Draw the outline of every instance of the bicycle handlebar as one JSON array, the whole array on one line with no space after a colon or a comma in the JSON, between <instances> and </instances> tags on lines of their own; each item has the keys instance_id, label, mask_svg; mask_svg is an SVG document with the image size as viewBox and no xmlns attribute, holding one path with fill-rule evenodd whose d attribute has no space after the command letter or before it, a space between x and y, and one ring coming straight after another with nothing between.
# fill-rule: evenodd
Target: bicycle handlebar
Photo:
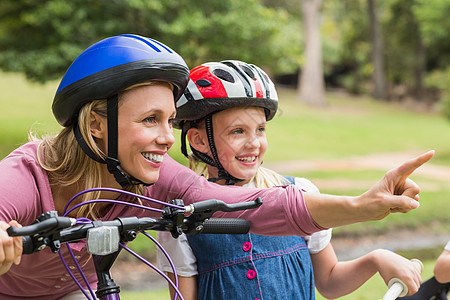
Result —
<instances>
[{"instance_id":1,"label":"bicycle handlebar","mask_svg":"<svg viewBox=\"0 0 450 300\"><path fill-rule=\"evenodd\" d=\"M244 219L208 218L217 210L228 212L259 207L263 203L259 197L254 201L231 204L227 204L220 200L212 199L199 202L186 206L184 210L175 209L169 212L165 211L162 218L142 217L127 217L119 218L109 221L95 221L91 223L75 226L76 219L58 216L55 211L42 214L33 224L19 228L11 226L6 230L10 236L23 236L23 254L30 254L39 251L48 246L55 252L60 248L62 242L77 242L87 237L90 231L96 228L104 228L102 233L96 233L102 237L109 234L108 242L118 244L120 239L126 241L134 239L137 231L152 230L169 230L176 238L180 231L189 234L244 234L249 232L250 222ZM117 234L106 233L107 228L117 228ZM191 216L185 217L183 212L194 212ZM180 200L176 200L178 204L183 202ZM178 218L182 214L182 219Z\"/></svg>"},{"instance_id":2,"label":"bicycle handlebar","mask_svg":"<svg viewBox=\"0 0 450 300\"><path fill-rule=\"evenodd\" d=\"M408 288L404 282L397 278L391 278L388 284L389 289L388 290L382 299L383 300L394 300L398 298L398 297L402 297L406 295L408 292ZM417 259L411 259L415 267L420 273L422 272L424 267L421 261Z\"/></svg>"}]
</instances>

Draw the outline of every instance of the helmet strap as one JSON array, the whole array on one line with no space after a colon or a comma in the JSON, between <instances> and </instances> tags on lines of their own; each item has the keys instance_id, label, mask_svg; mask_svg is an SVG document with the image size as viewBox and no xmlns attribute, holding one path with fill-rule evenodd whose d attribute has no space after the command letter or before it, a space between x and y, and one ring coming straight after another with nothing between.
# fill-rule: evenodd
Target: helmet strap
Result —
<instances>
[{"instance_id":1,"label":"helmet strap","mask_svg":"<svg viewBox=\"0 0 450 300\"><path fill-rule=\"evenodd\" d=\"M76 140L83 151L89 157L97 162L102 163L106 163L104 159L92 151L92 150L88 145L84 139L82 135L79 127L78 122L75 121L73 127L73 132Z\"/></svg>"},{"instance_id":2,"label":"helmet strap","mask_svg":"<svg viewBox=\"0 0 450 300\"><path fill-rule=\"evenodd\" d=\"M218 169L218 178L210 178L209 181L216 182L220 180L225 179L225 185L233 185L244 180L236 178L227 172L224 168L220 162L215 144L214 139L212 120L212 113L205 118L205 125L207 136L208 141L212 155L212 159L204 153L201 154L205 156L215 164L210 164Z\"/></svg>"},{"instance_id":3,"label":"helmet strap","mask_svg":"<svg viewBox=\"0 0 450 300\"><path fill-rule=\"evenodd\" d=\"M116 181L124 188L131 185L137 185L142 184L147 186L152 185L143 182L135 178L124 173L124 172L120 166L120 163L117 157L118 149L118 96L116 95L107 99L107 117L108 139L108 157L103 158L96 154L88 145L82 135L79 126L77 122L74 123L73 128L73 132L76 140L85 154L95 161L106 165L109 172L114 175Z\"/></svg>"},{"instance_id":4,"label":"helmet strap","mask_svg":"<svg viewBox=\"0 0 450 300\"><path fill-rule=\"evenodd\" d=\"M108 155L105 159L107 166L109 172L114 175L116 181L124 188L128 186L133 185L143 184L147 186L150 185L143 182L133 177L126 174L120 166L120 163L118 159L118 96L117 94L107 99L107 120L108 142Z\"/></svg>"}]
</instances>

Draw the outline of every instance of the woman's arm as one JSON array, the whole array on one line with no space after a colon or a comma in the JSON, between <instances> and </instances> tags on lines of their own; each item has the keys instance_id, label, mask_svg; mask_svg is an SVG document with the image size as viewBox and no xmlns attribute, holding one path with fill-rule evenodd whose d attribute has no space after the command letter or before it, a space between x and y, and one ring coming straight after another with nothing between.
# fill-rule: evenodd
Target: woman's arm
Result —
<instances>
[{"instance_id":1,"label":"woman's arm","mask_svg":"<svg viewBox=\"0 0 450 300\"><path fill-rule=\"evenodd\" d=\"M285 187L277 187L265 189L254 189L239 187L222 186L212 183L185 167L175 162L169 156L165 160L160 172L160 178L149 190L152 197L163 200L182 199L188 204L209 199L217 199L232 203L247 201L252 201L259 197L263 199L263 205L256 209L234 212L217 212L213 217L244 218L251 221L251 232L266 235L297 235L304 236L328 228L346 225L359 222L382 219L393 212L406 212L418 207L418 199L419 187L413 182L407 178L414 170L433 157L435 151L430 151L406 162L398 168L388 171L384 177L367 192L357 197L316 194L303 192L293 185Z\"/></svg>"},{"instance_id":2,"label":"woman's arm","mask_svg":"<svg viewBox=\"0 0 450 300\"><path fill-rule=\"evenodd\" d=\"M16 221L12 221L8 224L0 220L0 275L6 273L11 267L13 263L17 265L20 263L22 252L22 236L16 237L9 237L6 231L10 226L21 227Z\"/></svg>"},{"instance_id":3,"label":"woman's arm","mask_svg":"<svg viewBox=\"0 0 450 300\"><path fill-rule=\"evenodd\" d=\"M408 178L415 170L434 156L434 151L429 151L415 158L409 160L400 166L387 172L383 178L369 190L361 195L356 197L303 193L307 207L314 221L324 228L336 227L366 221L381 220L391 213L401 212L405 213L419 206L419 195L420 189L418 185Z\"/></svg>"},{"instance_id":4,"label":"woman's arm","mask_svg":"<svg viewBox=\"0 0 450 300\"><path fill-rule=\"evenodd\" d=\"M333 248L330 243L325 249L316 254L312 254L311 258L313 266L315 283L318 290L324 297L332 299L344 296L356 290L375 274L379 272L386 284L388 283L390 279L396 277L403 281L408 287L408 295L415 293L419 288L421 280L420 273L411 261L390 251L382 249L375 250L359 258L350 261L338 262Z\"/></svg>"},{"instance_id":5,"label":"woman's arm","mask_svg":"<svg viewBox=\"0 0 450 300\"><path fill-rule=\"evenodd\" d=\"M435 264L434 270L434 274L437 281L441 283L445 283L450 282L450 251L448 250L444 250L437 260Z\"/></svg>"}]
</instances>

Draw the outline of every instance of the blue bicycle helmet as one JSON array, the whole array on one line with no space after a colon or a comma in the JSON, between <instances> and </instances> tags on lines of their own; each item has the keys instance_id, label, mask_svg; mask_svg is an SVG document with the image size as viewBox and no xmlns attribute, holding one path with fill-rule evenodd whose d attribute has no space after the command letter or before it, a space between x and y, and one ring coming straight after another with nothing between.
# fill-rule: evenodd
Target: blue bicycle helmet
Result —
<instances>
[{"instance_id":1,"label":"blue bicycle helmet","mask_svg":"<svg viewBox=\"0 0 450 300\"><path fill-rule=\"evenodd\" d=\"M146 184L137 179L130 177L122 171L117 156L118 148L117 125L118 113L118 93L135 84L150 81L161 81L171 83L174 87L174 98L175 102L180 98L187 84L189 77L189 69L181 56L162 43L152 39L136 35L126 34L104 39L92 45L80 54L70 66L63 77L55 95L52 106L53 113L57 121L63 126L73 126L73 131L78 144L88 156L98 162L107 164L109 172L113 174L122 187L134 184ZM106 158L100 157L92 151L82 136L77 121L78 113L82 106L90 101L107 99L108 153Z\"/></svg>"},{"instance_id":2,"label":"blue bicycle helmet","mask_svg":"<svg viewBox=\"0 0 450 300\"><path fill-rule=\"evenodd\" d=\"M79 110L84 104L93 100L106 99L132 85L150 80L170 82L174 85L174 92L175 102L181 96L187 84L189 77L189 69L181 56L167 46L155 40L137 35L125 34L102 40L90 46L78 56L65 73L58 88L52 105L53 113L59 123L64 126L68 126L73 123Z\"/></svg>"}]
</instances>

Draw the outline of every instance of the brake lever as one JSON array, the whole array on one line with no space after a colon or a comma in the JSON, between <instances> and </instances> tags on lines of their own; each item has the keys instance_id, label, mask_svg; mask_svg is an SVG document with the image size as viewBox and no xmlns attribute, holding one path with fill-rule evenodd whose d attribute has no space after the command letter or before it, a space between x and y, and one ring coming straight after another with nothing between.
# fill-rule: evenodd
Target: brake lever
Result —
<instances>
[{"instance_id":1,"label":"brake lever","mask_svg":"<svg viewBox=\"0 0 450 300\"><path fill-rule=\"evenodd\" d=\"M213 199L197 202L185 207L185 211L188 213L192 213L184 222L183 231L187 234L197 234L203 230L203 223L209 220L213 214L217 211L230 212L243 210L252 209L256 208L262 205L262 200L259 196L258 198L252 201L243 202L228 204L220 200Z\"/></svg>"}]
</instances>

